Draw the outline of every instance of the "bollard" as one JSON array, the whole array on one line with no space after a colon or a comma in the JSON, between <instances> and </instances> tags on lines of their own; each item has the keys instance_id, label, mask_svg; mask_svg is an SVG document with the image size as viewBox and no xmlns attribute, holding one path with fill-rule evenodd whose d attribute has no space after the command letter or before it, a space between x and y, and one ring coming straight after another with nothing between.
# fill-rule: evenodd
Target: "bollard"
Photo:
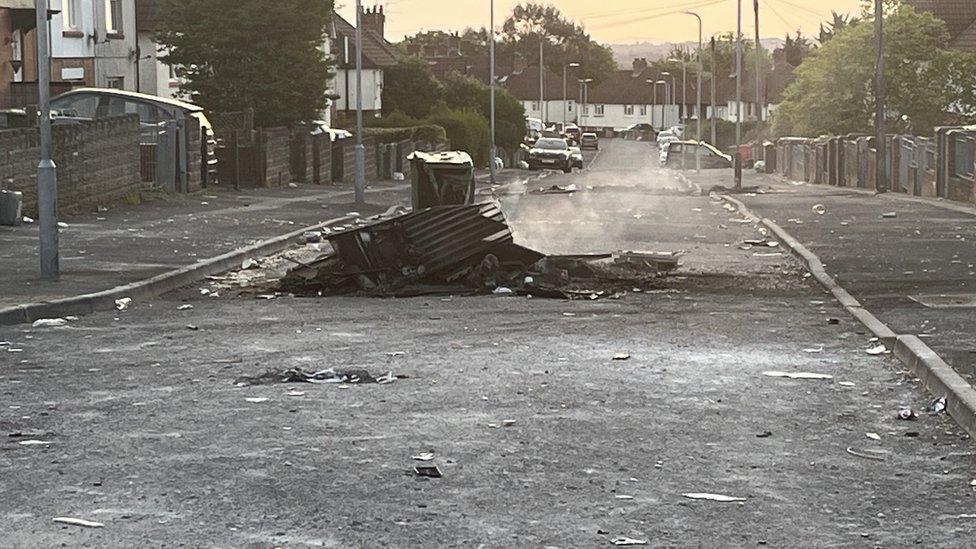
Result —
<instances>
[{"instance_id":1,"label":"bollard","mask_svg":"<svg viewBox=\"0 0 976 549\"><path fill-rule=\"evenodd\" d=\"M739 149L738 151L737 149L734 158L734 167L735 189L740 190L742 187L742 163Z\"/></svg>"}]
</instances>

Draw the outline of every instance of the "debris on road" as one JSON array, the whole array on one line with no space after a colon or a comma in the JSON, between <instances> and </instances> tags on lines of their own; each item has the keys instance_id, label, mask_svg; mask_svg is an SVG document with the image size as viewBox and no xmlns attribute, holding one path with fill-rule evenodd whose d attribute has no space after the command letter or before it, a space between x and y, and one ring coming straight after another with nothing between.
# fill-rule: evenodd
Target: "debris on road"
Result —
<instances>
[{"instance_id":1,"label":"debris on road","mask_svg":"<svg viewBox=\"0 0 976 549\"><path fill-rule=\"evenodd\" d=\"M435 456L433 452L423 452L413 456L412 459L418 461L432 461Z\"/></svg>"},{"instance_id":2,"label":"debris on road","mask_svg":"<svg viewBox=\"0 0 976 549\"><path fill-rule=\"evenodd\" d=\"M246 258L241 265L241 270L246 270L254 268L259 266L257 261L252 258Z\"/></svg>"},{"instance_id":3,"label":"debris on road","mask_svg":"<svg viewBox=\"0 0 976 549\"><path fill-rule=\"evenodd\" d=\"M193 309L194 306L191 304L183 304L185 305L180 305L177 309L177 310L182 311Z\"/></svg>"},{"instance_id":4,"label":"debris on road","mask_svg":"<svg viewBox=\"0 0 976 549\"><path fill-rule=\"evenodd\" d=\"M907 421L912 421L917 419L918 417L917 413L910 407L902 407L898 412L896 417L900 420Z\"/></svg>"},{"instance_id":5,"label":"debris on road","mask_svg":"<svg viewBox=\"0 0 976 549\"><path fill-rule=\"evenodd\" d=\"M817 204L812 207L813 214L814 213L818 215L824 215L828 212L827 211L826 207L822 204Z\"/></svg>"},{"instance_id":6,"label":"debris on road","mask_svg":"<svg viewBox=\"0 0 976 549\"><path fill-rule=\"evenodd\" d=\"M250 398L245 398L245 401L249 403L261 403L269 401L269 398L265 397L248 397Z\"/></svg>"},{"instance_id":7,"label":"debris on road","mask_svg":"<svg viewBox=\"0 0 976 549\"><path fill-rule=\"evenodd\" d=\"M45 446L50 445L55 443L52 441L36 440L28 440L20 441L18 444L22 446Z\"/></svg>"},{"instance_id":8,"label":"debris on road","mask_svg":"<svg viewBox=\"0 0 976 549\"><path fill-rule=\"evenodd\" d=\"M407 379L404 375L396 375L390 371L378 377L373 377L367 370L361 369L337 370L332 367L314 372L308 372L298 368L291 368L283 371L269 370L260 375L252 377L241 377L234 382L238 386L246 386L282 383L340 384L388 384L400 379Z\"/></svg>"},{"instance_id":9,"label":"debris on road","mask_svg":"<svg viewBox=\"0 0 976 549\"><path fill-rule=\"evenodd\" d=\"M772 436L772 432L767 430L762 433L756 434L757 439L758 438L768 438Z\"/></svg>"},{"instance_id":10,"label":"debris on road","mask_svg":"<svg viewBox=\"0 0 976 549\"><path fill-rule=\"evenodd\" d=\"M867 355L877 356L885 354L888 352L886 346L882 344L883 345L878 345L870 348L866 350Z\"/></svg>"},{"instance_id":11,"label":"debris on road","mask_svg":"<svg viewBox=\"0 0 976 549\"><path fill-rule=\"evenodd\" d=\"M436 466L420 466L414 467L414 471L417 476L431 478L442 478L443 474L439 467L435 465Z\"/></svg>"},{"instance_id":12,"label":"debris on road","mask_svg":"<svg viewBox=\"0 0 976 549\"><path fill-rule=\"evenodd\" d=\"M947 396L943 396L933 401L929 408L929 412L934 415L941 413L946 410L947 404Z\"/></svg>"},{"instance_id":13,"label":"debris on road","mask_svg":"<svg viewBox=\"0 0 976 549\"><path fill-rule=\"evenodd\" d=\"M866 437L872 440L880 441L881 439L880 435L876 434L878 433L869 432L867 434L866 432Z\"/></svg>"},{"instance_id":14,"label":"debris on road","mask_svg":"<svg viewBox=\"0 0 976 549\"><path fill-rule=\"evenodd\" d=\"M776 377L800 380L833 380L833 375L805 372L789 372L767 371L762 374L768 377Z\"/></svg>"},{"instance_id":15,"label":"debris on road","mask_svg":"<svg viewBox=\"0 0 976 549\"><path fill-rule=\"evenodd\" d=\"M199 327L195 325L189 324L187 326L186 324L186 329L190 330L191 331L199 331Z\"/></svg>"},{"instance_id":16,"label":"debris on road","mask_svg":"<svg viewBox=\"0 0 976 549\"><path fill-rule=\"evenodd\" d=\"M33 328L41 328L62 327L67 325L68 321L63 318L54 318L50 319L39 319L33 322L32 325Z\"/></svg>"},{"instance_id":17,"label":"debris on road","mask_svg":"<svg viewBox=\"0 0 976 549\"><path fill-rule=\"evenodd\" d=\"M744 502L748 500L746 498L729 496L725 495L708 493L686 493L682 495L686 498L697 500L703 500L727 503L734 502Z\"/></svg>"},{"instance_id":18,"label":"debris on road","mask_svg":"<svg viewBox=\"0 0 976 549\"><path fill-rule=\"evenodd\" d=\"M885 456L868 450L861 451L855 450L851 447L846 448L847 453L853 456L877 461L884 461L886 460Z\"/></svg>"},{"instance_id":19,"label":"debris on road","mask_svg":"<svg viewBox=\"0 0 976 549\"><path fill-rule=\"evenodd\" d=\"M882 213L879 218L885 219L892 218L896 218L897 216L897 212L885 212L887 213Z\"/></svg>"},{"instance_id":20,"label":"debris on road","mask_svg":"<svg viewBox=\"0 0 976 549\"><path fill-rule=\"evenodd\" d=\"M567 186L555 185L540 188L532 192L532 194L574 194L578 189L575 183Z\"/></svg>"},{"instance_id":21,"label":"debris on road","mask_svg":"<svg viewBox=\"0 0 976 549\"><path fill-rule=\"evenodd\" d=\"M610 540L611 543L616 546L628 546L647 545L649 540L643 539L638 539L623 537L618 537Z\"/></svg>"},{"instance_id":22,"label":"debris on road","mask_svg":"<svg viewBox=\"0 0 976 549\"><path fill-rule=\"evenodd\" d=\"M71 525L89 528L100 528L105 527L103 523L85 520L83 519L68 517L54 517L53 522L62 524Z\"/></svg>"},{"instance_id":23,"label":"debris on road","mask_svg":"<svg viewBox=\"0 0 976 549\"><path fill-rule=\"evenodd\" d=\"M803 350L804 353L812 354L816 354L821 353L825 350L823 346L818 346L820 347L812 348L808 348Z\"/></svg>"},{"instance_id":24,"label":"debris on road","mask_svg":"<svg viewBox=\"0 0 976 549\"><path fill-rule=\"evenodd\" d=\"M613 355L613 360L618 361L624 361L628 360L632 357L629 353L623 352L618 352Z\"/></svg>"}]
</instances>

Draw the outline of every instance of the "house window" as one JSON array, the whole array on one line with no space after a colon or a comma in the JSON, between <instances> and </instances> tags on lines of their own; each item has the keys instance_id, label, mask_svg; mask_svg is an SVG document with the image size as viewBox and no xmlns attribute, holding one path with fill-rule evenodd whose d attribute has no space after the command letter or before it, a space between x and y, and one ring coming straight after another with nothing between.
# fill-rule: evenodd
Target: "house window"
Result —
<instances>
[{"instance_id":1,"label":"house window","mask_svg":"<svg viewBox=\"0 0 976 549\"><path fill-rule=\"evenodd\" d=\"M589 115L590 105L586 104L584 104L581 108L581 113L584 115Z\"/></svg>"},{"instance_id":2,"label":"house window","mask_svg":"<svg viewBox=\"0 0 976 549\"><path fill-rule=\"evenodd\" d=\"M77 28L77 6L76 4L77 0L62 0L62 27L67 30L72 30Z\"/></svg>"},{"instance_id":3,"label":"house window","mask_svg":"<svg viewBox=\"0 0 976 549\"><path fill-rule=\"evenodd\" d=\"M568 112L573 112L573 103L571 102L569 103L568 104L568 108L567 106Z\"/></svg>"},{"instance_id":4,"label":"house window","mask_svg":"<svg viewBox=\"0 0 976 549\"><path fill-rule=\"evenodd\" d=\"M595 105L594 108L595 112L595 116L599 117L603 117L604 115L604 105Z\"/></svg>"},{"instance_id":5,"label":"house window","mask_svg":"<svg viewBox=\"0 0 976 549\"><path fill-rule=\"evenodd\" d=\"M107 80L107 87L113 89L117 89L121 90L125 89L125 82L124 77L118 76L120 77L109 77Z\"/></svg>"},{"instance_id":6,"label":"house window","mask_svg":"<svg viewBox=\"0 0 976 549\"><path fill-rule=\"evenodd\" d=\"M624 112L625 116L633 116L634 114L634 109L633 105L625 105L624 108Z\"/></svg>"},{"instance_id":7,"label":"house window","mask_svg":"<svg viewBox=\"0 0 976 549\"><path fill-rule=\"evenodd\" d=\"M105 14L106 32L109 34L123 34L123 28L122 0L104 0L105 8Z\"/></svg>"},{"instance_id":8,"label":"house window","mask_svg":"<svg viewBox=\"0 0 976 549\"><path fill-rule=\"evenodd\" d=\"M641 116L646 116L647 114L647 106L645 105L641 105L639 111Z\"/></svg>"},{"instance_id":9,"label":"house window","mask_svg":"<svg viewBox=\"0 0 976 549\"><path fill-rule=\"evenodd\" d=\"M540 103L537 101L533 101L531 104L531 110L534 111L539 111L540 109Z\"/></svg>"}]
</instances>

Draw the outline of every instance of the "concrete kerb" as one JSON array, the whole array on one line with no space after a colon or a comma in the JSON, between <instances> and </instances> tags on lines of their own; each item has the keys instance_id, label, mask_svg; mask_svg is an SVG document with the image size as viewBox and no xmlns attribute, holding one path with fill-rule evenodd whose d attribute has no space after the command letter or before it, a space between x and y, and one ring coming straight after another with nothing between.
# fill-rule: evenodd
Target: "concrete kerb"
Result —
<instances>
[{"instance_id":1,"label":"concrete kerb","mask_svg":"<svg viewBox=\"0 0 976 549\"><path fill-rule=\"evenodd\" d=\"M850 315L860 322L886 345L897 359L904 364L920 379L931 394L947 397L947 412L971 437L976 437L976 390L923 341L915 335L898 335L871 313L862 307L860 303L837 283L825 270L820 259L774 222L757 217L743 202L729 196L721 195L722 199L736 206L740 213L766 227L787 247L806 262L811 273L826 289L830 291Z\"/></svg>"},{"instance_id":2,"label":"concrete kerb","mask_svg":"<svg viewBox=\"0 0 976 549\"><path fill-rule=\"evenodd\" d=\"M176 289L195 283L207 277L239 267L245 259L264 256L282 251L297 241L305 232L320 230L336 224L353 220L356 216L347 215L293 231L284 235L269 239L144 280L97 292L48 301L26 304L0 309L0 325L31 323L39 319L87 315L99 310L109 310L115 307L115 300L127 297L136 300L155 297ZM389 215L399 207L393 206L383 215Z\"/></svg>"}]
</instances>

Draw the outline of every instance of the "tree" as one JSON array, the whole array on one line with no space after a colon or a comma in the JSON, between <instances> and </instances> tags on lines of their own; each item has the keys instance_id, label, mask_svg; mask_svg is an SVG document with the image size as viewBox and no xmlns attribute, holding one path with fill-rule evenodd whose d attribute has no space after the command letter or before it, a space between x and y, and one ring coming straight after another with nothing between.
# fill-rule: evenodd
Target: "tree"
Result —
<instances>
[{"instance_id":1,"label":"tree","mask_svg":"<svg viewBox=\"0 0 976 549\"><path fill-rule=\"evenodd\" d=\"M860 20L856 17L852 17L848 15L840 14L831 10L832 21L820 24L820 30L818 42L822 45L829 41L836 33L846 28L857 24Z\"/></svg>"},{"instance_id":2,"label":"tree","mask_svg":"<svg viewBox=\"0 0 976 549\"><path fill-rule=\"evenodd\" d=\"M448 75L444 82L443 102L452 109L474 109L487 120L490 116L490 88L481 82L471 77L455 74ZM525 135L525 114L523 105L504 89L496 86L496 145L511 150L518 147Z\"/></svg>"},{"instance_id":3,"label":"tree","mask_svg":"<svg viewBox=\"0 0 976 549\"><path fill-rule=\"evenodd\" d=\"M787 63L795 67L800 66L804 60L814 49L809 39L805 37L798 30L795 38L787 34L784 46L785 55Z\"/></svg>"},{"instance_id":4,"label":"tree","mask_svg":"<svg viewBox=\"0 0 976 549\"><path fill-rule=\"evenodd\" d=\"M919 13L909 6L899 6L885 20L885 50L888 61L885 70L888 105L888 131L922 135L932 133L933 127L944 122L950 111L964 120L972 120L975 105L976 59L973 55L947 49L949 38L944 22L927 13ZM825 134L870 133L873 127L874 99L872 85L874 70L874 30L872 24L861 24L843 29L808 58L796 71L797 79L784 93L784 100L774 113L774 131L779 135L815 136Z\"/></svg>"},{"instance_id":5,"label":"tree","mask_svg":"<svg viewBox=\"0 0 976 549\"><path fill-rule=\"evenodd\" d=\"M545 55L545 64L550 70L561 74L563 67L573 62L581 63L576 74L592 78L599 83L617 69L610 49L594 41L582 26L568 19L554 6L529 2L515 6L512 15L503 23L501 50L504 55L520 54L524 58L538 63L540 42L542 42Z\"/></svg>"},{"instance_id":6,"label":"tree","mask_svg":"<svg viewBox=\"0 0 976 549\"><path fill-rule=\"evenodd\" d=\"M384 85L382 93L383 114L387 115L395 111L399 111L411 117L422 118L429 115L432 105L439 99L441 92L441 87L431 74L428 64L419 58L411 57L403 57L397 66L384 71Z\"/></svg>"},{"instance_id":7,"label":"tree","mask_svg":"<svg viewBox=\"0 0 976 549\"><path fill-rule=\"evenodd\" d=\"M160 0L158 12L160 18L157 39L166 52L162 59L166 64L181 66L186 78L179 91L209 111L232 112L254 109L256 125L265 127L290 125L315 119L328 104L328 88L331 77L331 64L322 49L334 1L307 2L303 0Z\"/></svg>"}]
</instances>

